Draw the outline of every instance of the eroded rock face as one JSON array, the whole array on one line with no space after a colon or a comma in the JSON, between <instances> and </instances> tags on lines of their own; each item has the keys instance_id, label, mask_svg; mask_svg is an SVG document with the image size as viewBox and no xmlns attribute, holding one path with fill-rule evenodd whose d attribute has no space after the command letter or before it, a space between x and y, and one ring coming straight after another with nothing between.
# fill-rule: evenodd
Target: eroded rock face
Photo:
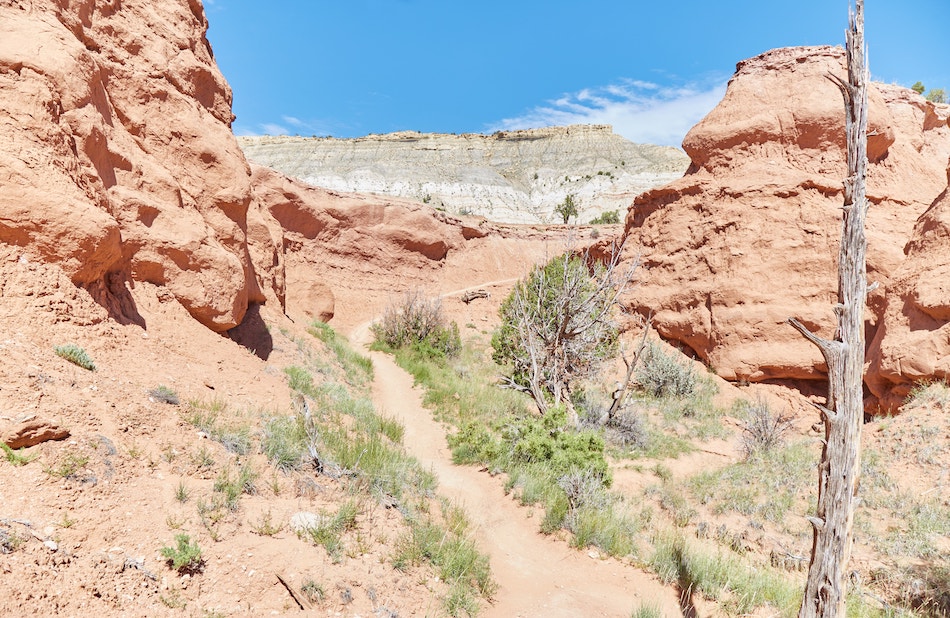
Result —
<instances>
[{"instance_id":1,"label":"eroded rock face","mask_svg":"<svg viewBox=\"0 0 950 618\"><path fill-rule=\"evenodd\" d=\"M17 2L0 2L0 242L21 247L25 255L60 264L74 282L106 296L117 294L130 278L166 286L197 320L217 331L229 329L241 321L251 295L261 295L246 244L247 214L251 201L249 169L231 133L231 92L214 62L205 34L208 25L200 3L192 0L97 2L90 0Z\"/></svg>"},{"instance_id":2,"label":"eroded rock face","mask_svg":"<svg viewBox=\"0 0 950 618\"><path fill-rule=\"evenodd\" d=\"M641 245L645 270L641 271L642 284L628 295L625 303L643 314L653 310L656 328L665 337L693 350L721 376L730 380L821 379L825 368L818 350L784 322L793 315L827 338L833 335L842 183L846 170L843 97L827 74L846 77L844 51L834 47L776 49L739 64L722 102L685 137L684 146L693 163L682 179L638 197L626 216L630 246ZM868 269L870 279L883 285L869 301L869 342L884 314L884 292L904 258L903 248L913 232L915 221L947 186L946 166L950 150L950 130L933 105L906 89L873 83L870 90L869 159Z\"/></svg>"},{"instance_id":3,"label":"eroded rock face","mask_svg":"<svg viewBox=\"0 0 950 618\"><path fill-rule=\"evenodd\" d=\"M917 223L911 240L906 247L907 256L893 277L894 281L887 289L883 326L878 330L870 346L868 357L870 362L866 377L869 389L880 401L882 410L891 411L901 404L916 383L950 378L950 191L944 191Z\"/></svg>"},{"instance_id":4,"label":"eroded rock face","mask_svg":"<svg viewBox=\"0 0 950 618\"><path fill-rule=\"evenodd\" d=\"M572 193L580 210L577 220L585 223L605 211L625 209L637 194L681 177L690 160L677 148L632 143L616 134L609 125L577 125L573 126L501 132L490 135L470 134L456 135L403 132L350 139L260 136L238 138L249 160L314 185L340 191L375 193L424 201L449 212L477 214L499 222L531 223L560 222L553 209Z\"/></svg>"}]
</instances>

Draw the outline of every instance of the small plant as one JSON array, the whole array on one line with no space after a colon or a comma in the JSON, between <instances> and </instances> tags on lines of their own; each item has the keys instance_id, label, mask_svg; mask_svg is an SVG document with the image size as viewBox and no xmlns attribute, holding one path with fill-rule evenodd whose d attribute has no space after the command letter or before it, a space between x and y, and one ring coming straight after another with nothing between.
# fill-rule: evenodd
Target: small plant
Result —
<instances>
[{"instance_id":1,"label":"small plant","mask_svg":"<svg viewBox=\"0 0 950 618\"><path fill-rule=\"evenodd\" d=\"M176 392L170 388L164 385L159 385L149 391L149 396L157 402L173 405L180 405L180 400Z\"/></svg>"},{"instance_id":2,"label":"small plant","mask_svg":"<svg viewBox=\"0 0 950 618\"><path fill-rule=\"evenodd\" d=\"M325 591L322 585L312 579L307 579L301 586L300 590L304 597L311 603L317 603L324 600L326 596Z\"/></svg>"},{"instance_id":3,"label":"small plant","mask_svg":"<svg viewBox=\"0 0 950 618\"><path fill-rule=\"evenodd\" d=\"M21 466L31 462L36 458L36 455L27 455L23 453L24 448L15 450L0 440L0 449L2 449L8 462L15 466Z\"/></svg>"},{"instance_id":4,"label":"small plant","mask_svg":"<svg viewBox=\"0 0 950 618\"><path fill-rule=\"evenodd\" d=\"M192 542L189 536L185 534L179 534L175 536L175 547L163 546L160 551L161 556L165 558L169 566L180 573L184 573L193 574L199 572L203 567L204 562L201 550L197 544Z\"/></svg>"},{"instance_id":5,"label":"small plant","mask_svg":"<svg viewBox=\"0 0 950 618\"><path fill-rule=\"evenodd\" d=\"M281 524L275 524L272 520L272 515L270 509L267 512L262 514L258 522L252 525L253 532L259 535L272 537L280 532L285 527Z\"/></svg>"},{"instance_id":6,"label":"small plant","mask_svg":"<svg viewBox=\"0 0 950 618\"><path fill-rule=\"evenodd\" d=\"M591 220L590 224L594 225L609 224L620 224L620 216L618 210L613 210L611 211L606 211L602 213L597 217Z\"/></svg>"},{"instance_id":7,"label":"small plant","mask_svg":"<svg viewBox=\"0 0 950 618\"><path fill-rule=\"evenodd\" d=\"M83 348L75 344L64 344L66 345L54 346L54 352L60 357L82 368L92 371L96 370L95 364Z\"/></svg>"},{"instance_id":8,"label":"small plant","mask_svg":"<svg viewBox=\"0 0 950 618\"><path fill-rule=\"evenodd\" d=\"M175 495L176 500L181 503L184 503L188 501L190 494L190 492L182 480L181 480L176 488Z\"/></svg>"},{"instance_id":9,"label":"small plant","mask_svg":"<svg viewBox=\"0 0 950 618\"><path fill-rule=\"evenodd\" d=\"M690 364L680 362L672 354L665 352L657 343L651 342L644 352L644 359L639 365L636 372L636 382L643 391L652 397L659 398L667 397L684 398L693 395L698 385L698 379L694 370Z\"/></svg>"},{"instance_id":10,"label":"small plant","mask_svg":"<svg viewBox=\"0 0 950 618\"><path fill-rule=\"evenodd\" d=\"M71 478L75 476L77 472L85 467L89 461L89 456L78 452L68 452L55 467L47 467L46 472L52 476L56 476L62 478Z\"/></svg>"},{"instance_id":11,"label":"small plant","mask_svg":"<svg viewBox=\"0 0 950 618\"><path fill-rule=\"evenodd\" d=\"M238 508L241 495L246 494L251 495L257 493L256 482L259 475L251 466L248 460L238 469L237 476L232 477L230 468L223 469L215 481L213 488L215 492L221 494L228 509L234 512Z\"/></svg>"},{"instance_id":12,"label":"small plant","mask_svg":"<svg viewBox=\"0 0 950 618\"><path fill-rule=\"evenodd\" d=\"M69 517L68 513L64 513L62 519L59 524L60 528L68 529L72 527L76 522L78 520L72 519Z\"/></svg>"},{"instance_id":13,"label":"small plant","mask_svg":"<svg viewBox=\"0 0 950 618\"><path fill-rule=\"evenodd\" d=\"M745 419L742 429L741 446L747 460L759 454L768 452L782 445L784 441L784 435L791 427L791 418L780 413L773 413L764 399L758 398L753 402L742 401L737 407L744 412Z\"/></svg>"}]
</instances>

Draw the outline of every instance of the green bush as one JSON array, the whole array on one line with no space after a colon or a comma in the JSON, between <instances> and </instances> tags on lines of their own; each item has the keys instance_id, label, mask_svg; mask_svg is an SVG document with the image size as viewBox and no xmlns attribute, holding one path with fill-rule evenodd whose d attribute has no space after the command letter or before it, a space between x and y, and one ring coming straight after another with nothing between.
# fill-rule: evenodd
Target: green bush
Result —
<instances>
[{"instance_id":1,"label":"green bush","mask_svg":"<svg viewBox=\"0 0 950 618\"><path fill-rule=\"evenodd\" d=\"M606 211L590 221L590 225L611 224L620 224L620 216L618 210L613 210L611 211Z\"/></svg>"},{"instance_id":2,"label":"green bush","mask_svg":"<svg viewBox=\"0 0 950 618\"><path fill-rule=\"evenodd\" d=\"M160 551L161 555L166 559L170 567L181 573L195 573L201 570L204 563L201 550L197 544L192 542L189 536L185 534L178 534L175 538L175 547L163 546Z\"/></svg>"},{"instance_id":3,"label":"green bush","mask_svg":"<svg viewBox=\"0 0 950 618\"><path fill-rule=\"evenodd\" d=\"M57 355L74 364L82 368L92 371L96 370L95 364L83 348L75 344L64 344L66 345L55 346L54 351Z\"/></svg>"}]
</instances>

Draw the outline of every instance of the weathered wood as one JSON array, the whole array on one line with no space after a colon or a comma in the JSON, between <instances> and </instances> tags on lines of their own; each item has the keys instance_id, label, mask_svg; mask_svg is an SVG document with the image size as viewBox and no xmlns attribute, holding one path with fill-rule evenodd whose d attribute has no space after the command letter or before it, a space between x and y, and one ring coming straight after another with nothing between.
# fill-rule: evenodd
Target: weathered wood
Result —
<instances>
[{"instance_id":1,"label":"weathered wood","mask_svg":"<svg viewBox=\"0 0 950 618\"><path fill-rule=\"evenodd\" d=\"M487 290L481 289L471 290L464 293L461 298L462 302L468 304L472 302L473 300L481 298L489 298L490 294Z\"/></svg>"},{"instance_id":2,"label":"weathered wood","mask_svg":"<svg viewBox=\"0 0 950 618\"><path fill-rule=\"evenodd\" d=\"M294 589L290 583L279 573L275 573L278 580L285 588L302 611L303 610L312 609L311 603Z\"/></svg>"},{"instance_id":3,"label":"weathered wood","mask_svg":"<svg viewBox=\"0 0 950 618\"><path fill-rule=\"evenodd\" d=\"M829 393L823 412L825 438L819 470L818 504L815 516L807 518L813 525L813 544L800 618L830 618L845 615L847 571L851 552L853 520L860 469L860 446L863 417L863 371L865 352L864 329L864 311L867 293L865 218L868 206L865 190L867 167L867 91L868 71L866 61L863 0L856 0L847 35L848 83L832 75L843 94L846 112L848 176L844 183L843 220L838 269L838 303L835 307L838 326L834 341L820 339L792 318L789 322L820 349L828 365Z\"/></svg>"}]
</instances>

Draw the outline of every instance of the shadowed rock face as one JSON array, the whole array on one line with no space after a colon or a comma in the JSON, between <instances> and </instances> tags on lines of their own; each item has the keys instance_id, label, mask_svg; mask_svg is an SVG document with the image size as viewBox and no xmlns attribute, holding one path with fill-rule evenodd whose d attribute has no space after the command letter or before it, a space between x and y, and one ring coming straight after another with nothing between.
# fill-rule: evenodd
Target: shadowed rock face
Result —
<instances>
[{"instance_id":1,"label":"shadowed rock face","mask_svg":"<svg viewBox=\"0 0 950 618\"><path fill-rule=\"evenodd\" d=\"M688 158L677 148L635 144L613 133L608 125L577 125L495 133L491 135L454 135L405 132L348 139L288 137L239 137L239 142L250 160L311 184L335 190L365 192L422 200L449 212L482 215L494 221L522 223L560 222L553 210L569 193L575 195L580 211L578 221L586 222L605 211L624 209L637 194L680 177L688 166Z\"/></svg>"},{"instance_id":2,"label":"shadowed rock face","mask_svg":"<svg viewBox=\"0 0 950 618\"><path fill-rule=\"evenodd\" d=\"M634 245L641 244L646 271L641 285L628 295L625 304L642 313L653 311L658 332L698 353L720 376L733 380L822 379L825 367L817 349L784 322L793 315L824 336L833 335L842 188L846 165L843 98L828 74L845 77L844 51L836 47L776 49L739 64L722 102L685 137L684 148L693 161L684 178L638 197L627 214L626 229ZM904 259L904 246L912 237L916 220L947 187L947 159L950 154L950 133L945 114L909 90L875 83L870 90L868 199L869 278L883 285L869 300L869 342L884 318L884 294Z\"/></svg>"}]
</instances>

